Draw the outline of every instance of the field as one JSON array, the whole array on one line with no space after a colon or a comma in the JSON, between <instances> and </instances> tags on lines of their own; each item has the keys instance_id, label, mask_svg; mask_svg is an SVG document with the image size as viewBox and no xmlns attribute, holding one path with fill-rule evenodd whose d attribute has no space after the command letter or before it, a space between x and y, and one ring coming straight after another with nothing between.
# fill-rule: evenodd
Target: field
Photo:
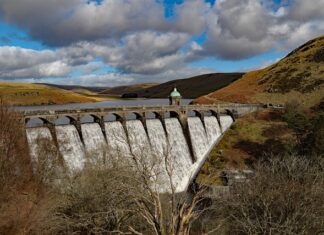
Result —
<instances>
[{"instance_id":1,"label":"field","mask_svg":"<svg viewBox=\"0 0 324 235\"><path fill-rule=\"evenodd\" d=\"M92 96L80 94L74 92L52 87L45 85L22 83L4 82L0 82L0 97L7 103L11 105L38 105L61 104L67 103L86 102L93 102L100 101L106 99L103 97Z\"/></svg>"}]
</instances>

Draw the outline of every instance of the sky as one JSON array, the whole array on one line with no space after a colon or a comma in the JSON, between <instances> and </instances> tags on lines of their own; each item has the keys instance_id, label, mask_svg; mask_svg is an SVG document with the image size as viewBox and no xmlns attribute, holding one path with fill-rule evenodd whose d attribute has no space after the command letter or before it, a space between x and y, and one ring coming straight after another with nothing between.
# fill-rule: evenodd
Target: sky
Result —
<instances>
[{"instance_id":1,"label":"sky","mask_svg":"<svg viewBox=\"0 0 324 235\"><path fill-rule=\"evenodd\" d=\"M0 0L0 80L30 82L41 82L71 85L98 86L115 86L150 82L161 83L169 80L185 78L201 74L220 72L240 72L262 68L276 62L293 49L311 39L324 34L324 0Z\"/></svg>"}]
</instances>

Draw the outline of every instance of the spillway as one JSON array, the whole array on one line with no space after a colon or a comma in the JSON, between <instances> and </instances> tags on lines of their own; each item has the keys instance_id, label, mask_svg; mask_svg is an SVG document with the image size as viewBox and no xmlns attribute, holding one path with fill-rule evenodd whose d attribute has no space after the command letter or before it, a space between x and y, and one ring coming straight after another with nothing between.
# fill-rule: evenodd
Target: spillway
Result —
<instances>
[{"instance_id":1,"label":"spillway","mask_svg":"<svg viewBox=\"0 0 324 235\"><path fill-rule=\"evenodd\" d=\"M127 164L134 168L134 159L139 163L137 166L149 168L149 177L154 181L152 185L158 192L166 192L170 191L170 173L173 186L178 192L185 191L190 181L200 170L214 144L220 139L222 135L232 124L233 120L230 116L222 115L219 122L215 116L204 117L203 121L198 117L190 117L187 119L188 123L189 136L186 136L178 118L166 118L163 123L158 119L147 119L145 125L139 120L128 120L123 125L120 121L104 122L104 134L99 123L89 123L81 125L82 143L79 133L74 125L70 125L56 126L55 129L60 153L63 157L65 165L71 172L83 169L85 163L102 158L104 163L111 168L116 164ZM37 160L39 153L38 138L46 139L55 148L52 136L48 128L44 127L28 128L26 131L31 154L34 161ZM191 156L190 147L193 151L194 156ZM193 146L188 146L188 139Z\"/></svg>"},{"instance_id":2,"label":"spillway","mask_svg":"<svg viewBox=\"0 0 324 235\"><path fill-rule=\"evenodd\" d=\"M156 188L161 192L165 192L170 191L170 184L169 177L167 173L167 168L166 161L168 160L169 156L167 139L165 131L161 122L159 119L149 119L146 123L148 135L151 146L153 163L154 163L153 169L153 173L155 177L156 183L157 181Z\"/></svg>"},{"instance_id":3,"label":"spillway","mask_svg":"<svg viewBox=\"0 0 324 235\"><path fill-rule=\"evenodd\" d=\"M131 154L129 145L126 133L125 132L124 128L121 123L117 121L112 121L114 122L106 122L105 125L105 130L107 142L109 158L117 163L128 162L131 158Z\"/></svg>"},{"instance_id":4,"label":"spillway","mask_svg":"<svg viewBox=\"0 0 324 235\"><path fill-rule=\"evenodd\" d=\"M66 125L62 126L57 126L55 127L59 149L64 159L66 165L71 172L74 171L80 170L83 168L85 161L86 161L85 156L84 148L77 130L76 130L75 126L71 125Z\"/></svg>"},{"instance_id":5,"label":"spillway","mask_svg":"<svg viewBox=\"0 0 324 235\"><path fill-rule=\"evenodd\" d=\"M147 168L151 168L152 164L154 164L153 162L151 148L146 132L142 123L140 120L130 120L126 121L126 128L127 130L129 143L134 160L136 160L138 165L137 164L138 168L139 166Z\"/></svg>"},{"instance_id":6,"label":"spillway","mask_svg":"<svg viewBox=\"0 0 324 235\"><path fill-rule=\"evenodd\" d=\"M204 121L206 129L207 138L209 147L215 143L216 141L221 135L222 134L221 131L219 124L216 117L214 116L205 116L204 119Z\"/></svg>"},{"instance_id":7,"label":"spillway","mask_svg":"<svg viewBox=\"0 0 324 235\"><path fill-rule=\"evenodd\" d=\"M26 130L27 140L30 147L30 151L31 157L33 162L37 162L39 158L43 155L43 151L45 151L49 149L49 148L55 151L56 149L54 143L53 145L53 140L50 132L48 128L44 127L36 127L34 128L27 128Z\"/></svg>"},{"instance_id":8,"label":"spillway","mask_svg":"<svg viewBox=\"0 0 324 235\"><path fill-rule=\"evenodd\" d=\"M182 191L186 189L189 180L191 176L191 170L192 160L188 146L184 134L183 130L177 118L169 118L165 120L165 124L167 132L170 155L170 169L173 173L174 179L173 181L177 191Z\"/></svg>"},{"instance_id":9,"label":"spillway","mask_svg":"<svg viewBox=\"0 0 324 235\"><path fill-rule=\"evenodd\" d=\"M232 125L233 121L232 117L228 115L224 116L226 115L222 115L221 117L220 115L220 122L222 130L222 132L224 132Z\"/></svg>"},{"instance_id":10,"label":"spillway","mask_svg":"<svg viewBox=\"0 0 324 235\"><path fill-rule=\"evenodd\" d=\"M205 129L201 120L199 117L189 117L188 119L188 123L191 141L195 157L198 161L203 158L206 154L209 148L208 143L208 141Z\"/></svg>"},{"instance_id":11,"label":"spillway","mask_svg":"<svg viewBox=\"0 0 324 235\"><path fill-rule=\"evenodd\" d=\"M103 158L107 148L107 144L100 126L98 123L87 123L81 125L81 129L84 142L85 149L88 160L92 162L101 161L102 161Z\"/></svg>"}]
</instances>

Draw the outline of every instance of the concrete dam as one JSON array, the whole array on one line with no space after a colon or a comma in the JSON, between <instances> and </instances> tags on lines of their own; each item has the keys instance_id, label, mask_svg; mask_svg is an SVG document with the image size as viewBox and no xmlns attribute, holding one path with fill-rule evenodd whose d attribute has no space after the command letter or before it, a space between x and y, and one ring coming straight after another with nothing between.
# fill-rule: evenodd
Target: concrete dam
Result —
<instances>
[{"instance_id":1,"label":"concrete dam","mask_svg":"<svg viewBox=\"0 0 324 235\"><path fill-rule=\"evenodd\" d=\"M69 172L74 172L82 169L88 161L103 161L105 154L119 156L119 160L141 162L149 169L155 183L151 186L160 192L167 192L171 190L170 177L177 192L185 191L197 174L208 156L210 151L232 124L235 118L263 107L259 105L224 106L216 105L212 106L208 105L200 106L190 105L188 106L160 106L99 108L82 110L60 110L38 111L27 111L23 113L26 124L32 119L37 118L43 121L43 126L26 128L26 132L32 158L36 164L40 153L39 138L46 139L53 147L58 149L66 167ZM84 114L93 117L94 122L80 122ZM55 123L63 116L71 122L64 125ZM116 120L107 120L107 115L114 115ZM130 113L134 115L134 119L127 119ZM172 175L168 170L172 169Z\"/></svg>"}]
</instances>

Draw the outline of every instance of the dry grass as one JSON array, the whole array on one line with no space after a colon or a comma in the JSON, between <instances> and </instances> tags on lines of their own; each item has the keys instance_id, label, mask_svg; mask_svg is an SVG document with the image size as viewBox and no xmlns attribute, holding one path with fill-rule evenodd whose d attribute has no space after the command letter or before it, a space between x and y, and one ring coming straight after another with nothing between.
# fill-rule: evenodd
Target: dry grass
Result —
<instances>
[{"instance_id":1,"label":"dry grass","mask_svg":"<svg viewBox=\"0 0 324 235\"><path fill-rule=\"evenodd\" d=\"M272 152L275 154L279 154L282 150L282 145L289 145L289 142L294 139L292 131L287 126L287 124L280 120L280 113L267 111L265 110L250 114L236 121L232 127L228 130L223 138L217 146L213 149L198 178L199 182L206 184L218 185L222 183L219 179L219 174L225 169L235 168L238 169L246 169L250 163L260 158L264 154L269 154Z\"/></svg>"},{"instance_id":2,"label":"dry grass","mask_svg":"<svg viewBox=\"0 0 324 235\"><path fill-rule=\"evenodd\" d=\"M30 105L53 104L59 104L81 102L94 102L99 101L105 99L98 97L90 97L70 91L65 90L51 87L44 85L23 83L5 82L0 82L0 95L4 101L11 105Z\"/></svg>"},{"instance_id":3,"label":"dry grass","mask_svg":"<svg viewBox=\"0 0 324 235\"><path fill-rule=\"evenodd\" d=\"M246 74L240 79L226 87L199 98L194 101L197 103L216 103L220 101L244 103L285 103L294 100L298 100L306 109L318 104L323 97L324 92L324 63L323 58L316 58L317 52L324 50L324 38L323 36L309 42L292 52L286 57L275 64L264 69L250 72Z\"/></svg>"}]
</instances>

